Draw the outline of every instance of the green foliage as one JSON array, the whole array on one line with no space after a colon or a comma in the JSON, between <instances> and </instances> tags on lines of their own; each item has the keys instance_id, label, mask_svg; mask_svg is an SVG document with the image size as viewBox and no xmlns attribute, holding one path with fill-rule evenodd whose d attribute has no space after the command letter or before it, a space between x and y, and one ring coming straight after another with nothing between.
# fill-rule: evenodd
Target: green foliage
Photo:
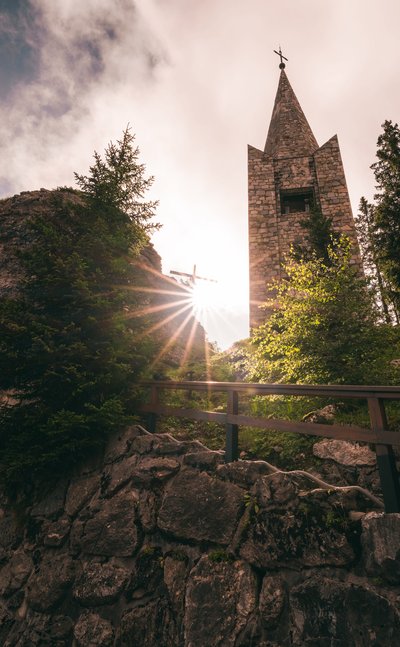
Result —
<instances>
[{"instance_id":1,"label":"green foliage","mask_svg":"<svg viewBox=\"0 0 400 647\"><path fill-rule=\"evenodd\" d=\"M347 399L339 405L341 406L336 408L335 415L335 422L339 424L348 425L354 425L366 428L370 428L370 419L367 402L360 400L350 400ZM393 430L400 430L400 401L385 401L385 411L388 422L388 429Z\"/></svg>"},{"instance_id":2,"label":"green foliage","mask_svg":"<svg viewBox=\"0 0 400 647\"><path fill-rule=\"evenodd\" d=\"M347 514L345 509L337 507L335 509L331 509L326 512L324 522L325 520L325 525L329 528L333 528L339 530L346 530L351 526L351 522Z\"/></svg>"},{"instance_id":3,"label":"green foliage","mask_svg":"<svg viewBox=\"0 0 400 647\"><path fill-rule=\"evenodd\" d=\"M375 221L375 206L362 197L360 202L358 215L355 216L355 223L363 265L369 288L371 290L377 306L382 311L384 321L390 325L392 318L391 313L393 309L390 299L387 282L384 277L381 270L378 254Z\"/></svg>"},{"instance_id":4,"label":"green foliage","mask_svg":"<svg viewBox=\"0 0 400 647\"><path fill-rule=\"evenodd\" d=\"M329 249L336 246L339 241L339 235L333 231L332 224L332 219L324 215L320 209L313 205L310 210L307 217L302 220L300 224L306 233L305 238L306 246L295 245L293 256L295 260L309 260L315 257L322 260L326 265L330 265L332 261Z\"/></svg>"},{"instance_id":5,"label":"green foliage","mask_svg":"<svg viewBox=\"0 0 400 647\"><path fill-rule=\"evenodd\" d=\"M132 229L136 235L132 236L131 244L137 244L138 240L148 242L142 232L149 232L160 225L149 222L154 215L157 202L142 200L153 182L154 177L145 178L145 165L138 163L139 149L133 145L135 138L128 126L123 133L123 137L115 144L111 142L105 151L104 161L96 151L94 155L95 163L90 168L90 176L74 174L78 185L85 194L97 203L104 207L108 206L113 208L140 227Z\"/></svg>"},{"instance_id":6,"label":"green foliage","mask_svg":"<svg viewBox=\"0 0 400 647\"><path fill-rule=\"evenodd\" d=\"M343 235L336 245L328 248L329 264L314 256L310 259L297 262L291 258L284 268L287 278L272 286L276 291L277 297L273 313L267 322L254 331L253 342L255 349L252 378L261 381L300 383L327 383L372 384L393 380L389 363L395 349L388 346L388 329L376 326L376 314L363 282L356 274L350 264L350 241Z\"/></svg>"},{"instance_id":7,"label":"green foliage","mask_svg":"<svg viewBox=\"0 0 400 647\"><path fill-rule=\"evenodd\" d=\"M225 443L225 435L224 426L216 423L190 420L182 418L165 417L161 417L157 423L157 431L160 433L171 433L177 439L183 441L198 440L211 450L219 450L224 449ZM204 405L200 404L194 408L202 409ZM211 410L212 406L207 408Z\"/></svg>"},{"instance_id":8,"label":"green foliage","mask_svg":"<svg viewBox=\"0 0 400 647\"><path fill-rule=\"evenodd\" d=\"M212 562L217 563L229 563L234 561L234 556L223 549L216 549L214 550L209 552L208 557Z\"/></svg>"},{"instance_id":9,"label":"green foliage","mask_svg":"<svg viewBox=\"0 0 400 647\"><path fill-rule=\"evenodd\" d=\"M386 120L383 125L383 133L378 137L377 161L370 167L374 170L377 191L375 198L376 203L374 209L374 232L377 262L387 282L387 292L394 307L398 323L400 310L400 130L398 125Z\"/></svg>"},{"instance_id":10,"label":"green foliage","mask_svg":"<svg viewBox=\"0 0 400 647\"><path fill-rule=\"evenodd\" d=\"M398 125L386 120L383 125L383 132L379 137L377 143L377 160L371 167L374 171L377 191L374 204L369 203L365 198L361 198L359 212L355 220L366 274L376 295L376 300L383 313L384 320L388 323L400 322L400 130Z\"/></svg>"},{"instance_id":11,"label":"green foliage","mask_svg":"<svg viewBox=\"0 0 400 647\"><path fill-rule=\"evenodd\" d=\"M2 407L0 423L0 457L2 478L10 484L17 484L69 468L86 454L102 444L108 434L129 421L135 394L135 384L151 353L150 343L141 337L143 324L131 316L142 301L131 287L139 280L135 260L141 248L148 240L149 220L154 211L154 203L142 201L142 197L150 182L143 177L144 167L137 164L138 151L132 147L133 137L127 128L121 141L106 148L104 163L97 153L89 177L76 176L85 193L68 196L64 190L54 194L50 212L26 222L26 243L19 252L19 260L25 274L17 297L3 300L0 307L0 388L11 390L18 404Z\"/></svg>"},{"instance_id":12,"label":"green foliage","mask_svg":"<svg viewBox=\"0 0 400 647\"><path fill-rule=\"evenodd\" d=\"M243 429L243 433L240 434L241 441L241 446L245 447L249 456L255 459L264 460L283 470L304 469L308 469L318 463L318 460L313 457L312 447L319 438L292 433L273 431Z\"/></svg>"},{"instance_id":13,"label":"green foliage","mask_svg":"<svg viewBox=\"0 0 400 647\"><path fill-rule=\"evenodd\" d=\"M302 396L292 396L270 395L268 396L254 396L249 399L246 412L253 416L260 416L266 418L277 418L287 420L299 420L303 419L305 415L310 413L310 411L321 408L327 404L327 400L322 398L314 398Z\"/></svg>"},{"instance_id":14,"label":"green foliage","mask_svg":"<svg viewBox=\"0 0 400 647\"><path fill-rule=\"evenodd\" d=\"M245 507L246 508L250 510L254 510L254 513L257 515L260 511L260 507L257 501L256 497L248 492L247 491L244 495L244 499Z\"/></svg>"},{"instance_id":15,"label":"green foliage","mask_svg":"<svg viewBox=\"0 0 400 647\"><path fill-rule=\"evenodd\" d=\"M235 342L228 350L222 352L213 354L211 358L210 366L212 379L218 381L247 381L248 377L249 360L252 350L249 338Z\"/></svg>"}]
</instances>

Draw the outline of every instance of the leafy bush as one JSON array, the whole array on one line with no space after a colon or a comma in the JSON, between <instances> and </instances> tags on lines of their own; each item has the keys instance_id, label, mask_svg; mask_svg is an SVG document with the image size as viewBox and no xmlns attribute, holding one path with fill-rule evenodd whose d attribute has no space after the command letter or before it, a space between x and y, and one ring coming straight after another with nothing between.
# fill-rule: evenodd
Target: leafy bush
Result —
<instances>
[{"instance_id":1,"label":"leafy bush","mask_svg":"<svg viewBox=\"0 0 400 647\"><path fill-rule=\"evenodd\" d=\"M390 383L396 379L396 372L390 361L399 349L398 332L391 327L378 325L377 314L364 282L355 272L351 265L350 242L343 236L340 241L328 249L330 263L326 263L315 255L311 259L296 261L290 258L284 269L288 278L273 286L277 295L273 311L267 322L254 331L253 342L255 350L252 372L252 380L297 383L377 384Z\"/></svg>"}]
</instances>

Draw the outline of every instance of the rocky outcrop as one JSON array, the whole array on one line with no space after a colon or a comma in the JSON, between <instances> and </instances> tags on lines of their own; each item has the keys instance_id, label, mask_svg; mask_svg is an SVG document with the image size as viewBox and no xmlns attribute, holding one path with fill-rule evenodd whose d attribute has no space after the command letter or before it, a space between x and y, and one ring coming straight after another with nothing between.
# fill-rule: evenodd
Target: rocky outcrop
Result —
<instances>
[{"instance_id":1,"label":"rocky outcrop","mask_svg":"<svg viewBox=\"0 0 400 647\"><path fill-rule=\"evenodd\" d=\"M350 647L400 645L400 515L371 510L371 502L358 493L314 490L314 485L303 476L273 473L263 461L241 461L225 466L221 452L211 452L196 442L179 442L169 435L150 435L140 427L132 427L108 444L101 466L84 469L68 482L60 482L22 514L4 505L0 517L0 644L5 647L269 647L286 646Z\"/></svg>"},{"instance_id":2,"label":"rocky outcrop","mask_svg":"<svg viewBox=\"0 0 400 647\"><path fill-rule=\"evenodd\" d=\"M55 199L74 207L83 205L83 194L79 191L66 188L55 190L42 189L34 191L25 191L11 197L0 200L0 295L8 296L17 294L23 273L17 254L32 241L32 231L28 226L38 217L53 218ZM161 275L161 258L150 243L143 251L140 258L144 266L148 267Z\"/></svg>"},{"instance_id":3,"label":"rocky outcrop","mask_svg":"<svg viewBox=\"0 0 400 647\"><path fill-rule=\"evenodd\" d=\"M376 467L376 454L366 445L361 445L358 443L332 439L323 439L313 445L313 454L319 458L332 460L341 465L355 467L371 466Z\"/></svg>"},{"instance_id":4,"label":"rocky outcrop","mask_svg":"<svg viewBox=\"0 0 400 647\"><path fill-rule=\"evenodd\" d=\"M313 445L313 453L318 459L322 459L318 465L318 469L322 476L332 483L344 485L358 485L367 489L376 495L381 496L381 486L375 453L366 445L342 440L332 439L321 439Z\"/></svg>"},{"instance_id":5,"label":"rocky outcrop","mask_svg":"<svg viewBox=\"0 0 400 647\"><path fill-rule=\"evenodd\" d=\"M161 258L150 241L141 251L135 262L136 289L141 296L143 309L149 306L149 310L146 314L147 318L159 331L158 336L165 339L167 364L178 367L183 356L189 354L193 358L204 358L206 338L204 329L191 312L190 289L171 278L162 274ZM25 191L12 197L0 200L0 297L14 298L19 294L24 276L24 269L19 256L21 251L31 244L33 239L32 223L39 217L51 220L54 216L56 202L75 209L82 206L84 199L80 191L67 188L63 188L52 191L43 188L36 191ZM12 392L2 396L12 403ZM177 338L175 334L178 328L180 332Z\"/></svg>"}]
</instances>

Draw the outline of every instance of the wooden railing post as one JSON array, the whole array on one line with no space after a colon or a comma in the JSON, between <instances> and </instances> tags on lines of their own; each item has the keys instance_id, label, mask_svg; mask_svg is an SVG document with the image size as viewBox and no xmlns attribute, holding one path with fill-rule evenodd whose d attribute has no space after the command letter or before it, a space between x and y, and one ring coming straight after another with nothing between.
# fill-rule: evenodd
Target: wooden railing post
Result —
<instances>
[{"instance_id":1,"label":"wooden railing post","mask_svg":"<svg viewBox=\"0 0 400 647\"><path fill-rule=\"evenodd\" d=\"M225 458L225 463L232 462L238 460L238 425L236 424L226 423L226 435ZM238 414L238 392L230 389L227 393L228 398L227 405L227 413L234 415Z\"/></svg>"},{"instance_id":2,"label":"wooden railing post","mask_svg":"<svg viewBox=\"0 0 400 647\"><path fill-rule=\"evenodd\" d=\"M393 447L389 445L379 444L375 444L377 461L386 513L400 512L400 490L399 475L397 472ZM382 400L378 398L368 398L368 405L372 429L378 433L388 428L387 420L384 405Z\"/></svg>"},{"instance_id":3,"label":"wooden railing post","mask_svg":"<svg viewBox=\"0 0 400 647\"><path fill-rule=\"evenodd\" d=\"M150 411L147 416L147 425L149 433L155 433L157 424L157 415L154 411ZM152 384L151 386L150 401L150 405L156 407L159 403L159 393L157 384Z\"/></svg>"}]
</instances>

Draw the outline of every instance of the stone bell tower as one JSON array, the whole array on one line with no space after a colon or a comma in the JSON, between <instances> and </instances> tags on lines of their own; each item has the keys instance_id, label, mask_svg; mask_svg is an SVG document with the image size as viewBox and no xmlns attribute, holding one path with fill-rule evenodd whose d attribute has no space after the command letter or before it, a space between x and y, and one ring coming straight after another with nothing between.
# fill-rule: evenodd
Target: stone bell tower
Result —
<instances>
[{"instance_id":1,"label":"stone bell tower","mask_svg":"<svg viewBox=\"0 0 400 647\"><path fill-rule=\"evenodd\" d=\"M304 240L304 231L300 224L313 203L326 216L332 218L333 228L348 235L354 243L352 262L361 267L357 239L337 136L335 135L320 148L316 140L286 75L280 51L281 58L279 83L264 151L248 146L249 253L250 261L250 326L255 327L265 321L266 313L258 307L268 299L267 284L282 277L282 264L292 244Z\"/></svg>"}]
</instances>

